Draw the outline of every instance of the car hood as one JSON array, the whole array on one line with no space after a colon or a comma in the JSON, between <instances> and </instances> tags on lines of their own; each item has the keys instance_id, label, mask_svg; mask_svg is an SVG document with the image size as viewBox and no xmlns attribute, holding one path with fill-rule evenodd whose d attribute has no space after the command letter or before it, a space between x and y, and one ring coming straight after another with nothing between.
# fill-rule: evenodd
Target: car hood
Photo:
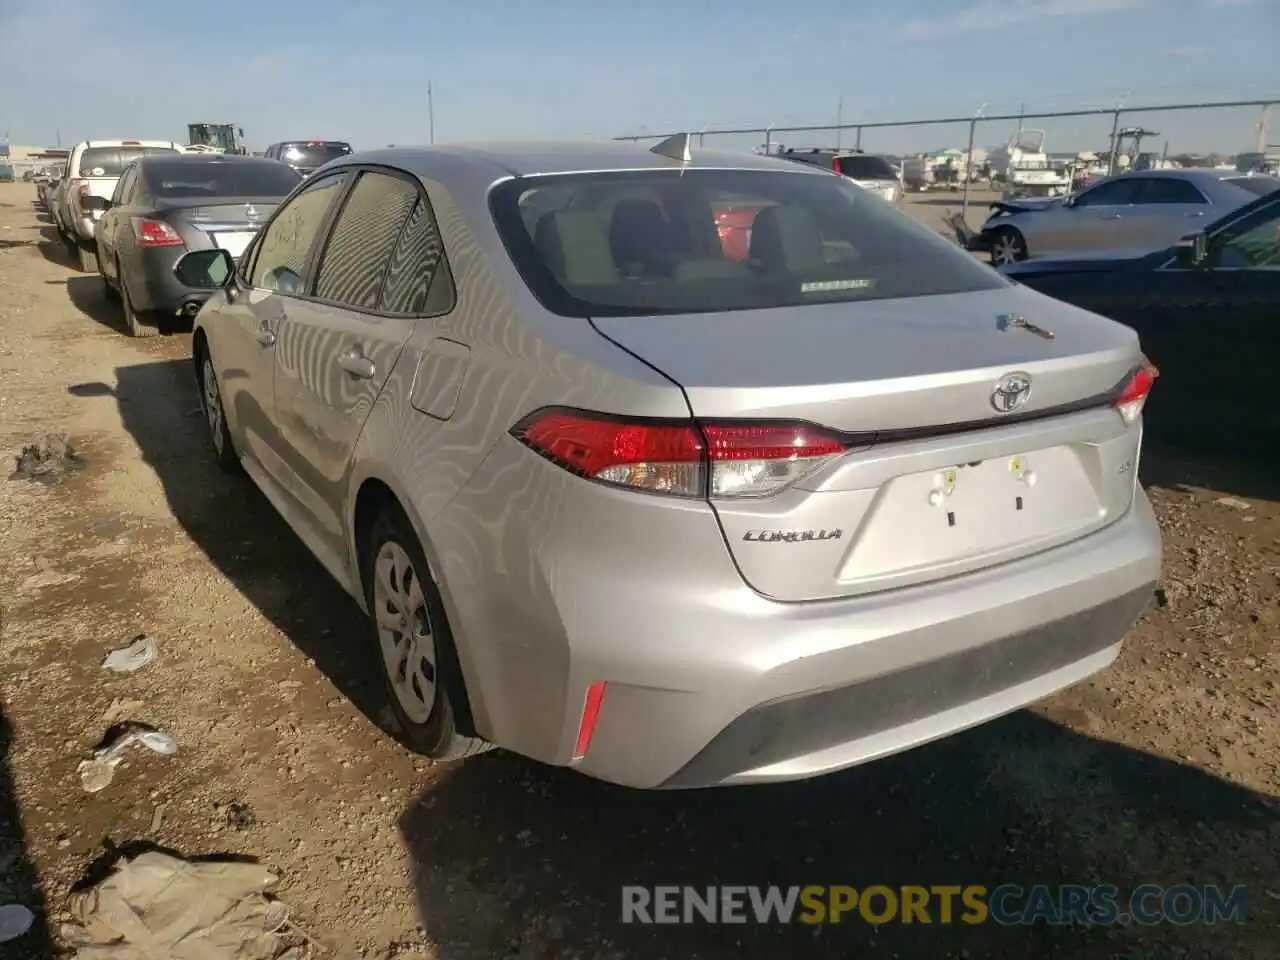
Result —
<instances>
[{"instance_id":1,"label":"car hood","mask_svg":"<svg viewBox=\"0 0 1280 960\"><path fill-rule=\"evenodd\" d=\"M1029 198L1006 201L996 201L990 204L990 208L993 212L993 216L1002 213L1016 213L1041 211L1062 205L1064 198L1056 197L1054 198Z\"/></svg>"}]
</instances>

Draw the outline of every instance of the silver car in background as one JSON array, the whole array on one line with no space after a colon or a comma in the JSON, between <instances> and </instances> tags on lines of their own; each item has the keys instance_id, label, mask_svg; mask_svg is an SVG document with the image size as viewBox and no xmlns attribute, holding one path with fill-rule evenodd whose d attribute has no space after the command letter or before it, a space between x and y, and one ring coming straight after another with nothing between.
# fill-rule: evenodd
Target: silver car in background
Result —
<instances>
[{"instance_id":1,"label":"silver car in background","mask_svg":"<svg viewBox=\"0 0 1280 960\"><path fill-rule=\"evenodd\" d=\"M370 656L378 658L407 743L433 758L454 759L494 745L634 788L671 788L803 779L900 751L1010 712L1107 667L1152 594L1161 565L1161 534L1138 478L1143 406L1154 379L1131 329L1020 287L831 171L748 154L693 152L683 136L653 147L605 143L387 149L333 161L284 200L237 264L221 249L188 253L175 272L195 288L221 284L196 319L192 357L217 461L228 470L244 469L371 621ZM717 233L717 210L753 218L733 235Z\"/></svg>"},{"instance_id":2,"label":"silver car in background","mask_svg":"<svg viewBox=\"0 0 1280 960\"><path fill-rule=\"evenodd\" d=\"M1165 247L1239 207L1280 188L1280 180L1267 176L1212 169L1198 169L1149 171L1123 174L1097 181L1071 197L1003 201L992 204L992 211L970 248L990 250L992 262L999 266L1028 259L1093 250L1123 250L1148 251Z\"/></svg>"}]
</instances>

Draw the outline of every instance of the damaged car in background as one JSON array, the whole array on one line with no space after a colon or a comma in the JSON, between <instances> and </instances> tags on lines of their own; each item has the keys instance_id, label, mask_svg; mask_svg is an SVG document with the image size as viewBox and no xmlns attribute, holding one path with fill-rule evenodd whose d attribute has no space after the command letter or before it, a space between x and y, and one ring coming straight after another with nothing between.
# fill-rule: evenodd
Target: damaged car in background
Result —
<instances>
[{"instance_id":1,"label":"damaged car in background","mask_svg":"<svg viewBox=\"0 0 1280 960\"><path fill-rule=\"evenodd\" d=\"M1263 175L1204 169L1148 171L1122 174L1099 181L1069 197L995 201L990 205L991 213L979 231L971 233L963 242L970 251L990 253L993 264L998 266L1035 258L1093 250L1126 249L1147 252L1168 246L1183 235L1279 188L1280 180Z\"/></svg>"}]
</instances>

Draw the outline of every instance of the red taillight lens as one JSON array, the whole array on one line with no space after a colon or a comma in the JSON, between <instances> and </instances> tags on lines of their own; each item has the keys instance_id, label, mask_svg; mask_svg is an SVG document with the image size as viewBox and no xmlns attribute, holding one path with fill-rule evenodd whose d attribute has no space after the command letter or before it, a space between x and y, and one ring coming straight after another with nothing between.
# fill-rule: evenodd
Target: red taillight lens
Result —
<instances>
[{"instance_id":1,"label":"red taillight lens","mask_svg":"<svg viewBox=\"0 0 1280 960\"><path fill-rule=\"evenodd\" d=\"M182 238L168 223L135 217L131 218L139 247L158 247L177 246L185 244Z\"/></svg>"},{"instance_id":2,"label":"red taillight lens","mask_svg":"<svg viewBox=\"0 0 1280 960\"><path fill-rule=\"evenodd\" d=\"M537 412L513 429L513 435L541 455L585 478L619 486L686 497L738 498L767 496L795 483L822 463L848 449L846 442L820 428L804 423L751 424L642 421L567 410Z\"/></svg>"},{"instance_id":3,"label":"red taillight lens","mask_svg":"<svg viewBox=\"0 0 1280 960\"><path fill-rule=\"evenodd\" d=\"M1127 423L1133 423L1141 414L1147 398L1159 374L1158 369L1144 358L1142 366L1136 371L1116 400L1116 408Z\"/></svg>"}]
</instances>

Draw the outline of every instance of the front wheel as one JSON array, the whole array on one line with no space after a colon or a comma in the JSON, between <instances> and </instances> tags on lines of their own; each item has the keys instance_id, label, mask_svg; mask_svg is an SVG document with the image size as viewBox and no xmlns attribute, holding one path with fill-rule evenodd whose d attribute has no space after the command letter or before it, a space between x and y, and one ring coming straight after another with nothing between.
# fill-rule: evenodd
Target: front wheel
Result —
<instances>
[{"instance_id":1,"label":"front wheel","mask_svg":"<svg viewBox=\"0 0 1280 960\"><path fill-rule=\"evenodd\" d=\"M1025 240L1022 234L1013 227L1001 227L993 231L991 246L991 261L994 266L1002 266L1026 260L1028 256Z\"/></svg>"},{"instance_id":2,"label":"front wheel","mask_svg":"<svg viewBox=\"0 0 1280 960\"><path fill-rule=\"evenodd\" d=\"M110 301L119 301L119 293L108 278L101 259L101 252L100 248L95 248L95 253L97 270L101 278L102 288L104 298ZM118 261L116 261L117 278L120 274Z\"/></svg>"},{"instance_id":3,"label":"front wheel","mask_svg":"<svg viewBox=\"0 0 1280 960\"><path fill-rule=\"evenodd\" d=\"M458 760L492 748L485 740L458 733L457 722L465 695L442 599L430 574L423 550L403 512L394 505L384 510L374 523L362 563L367 604L392 709L410 749L435 760Z\"/></svg>"}]
</instances>

